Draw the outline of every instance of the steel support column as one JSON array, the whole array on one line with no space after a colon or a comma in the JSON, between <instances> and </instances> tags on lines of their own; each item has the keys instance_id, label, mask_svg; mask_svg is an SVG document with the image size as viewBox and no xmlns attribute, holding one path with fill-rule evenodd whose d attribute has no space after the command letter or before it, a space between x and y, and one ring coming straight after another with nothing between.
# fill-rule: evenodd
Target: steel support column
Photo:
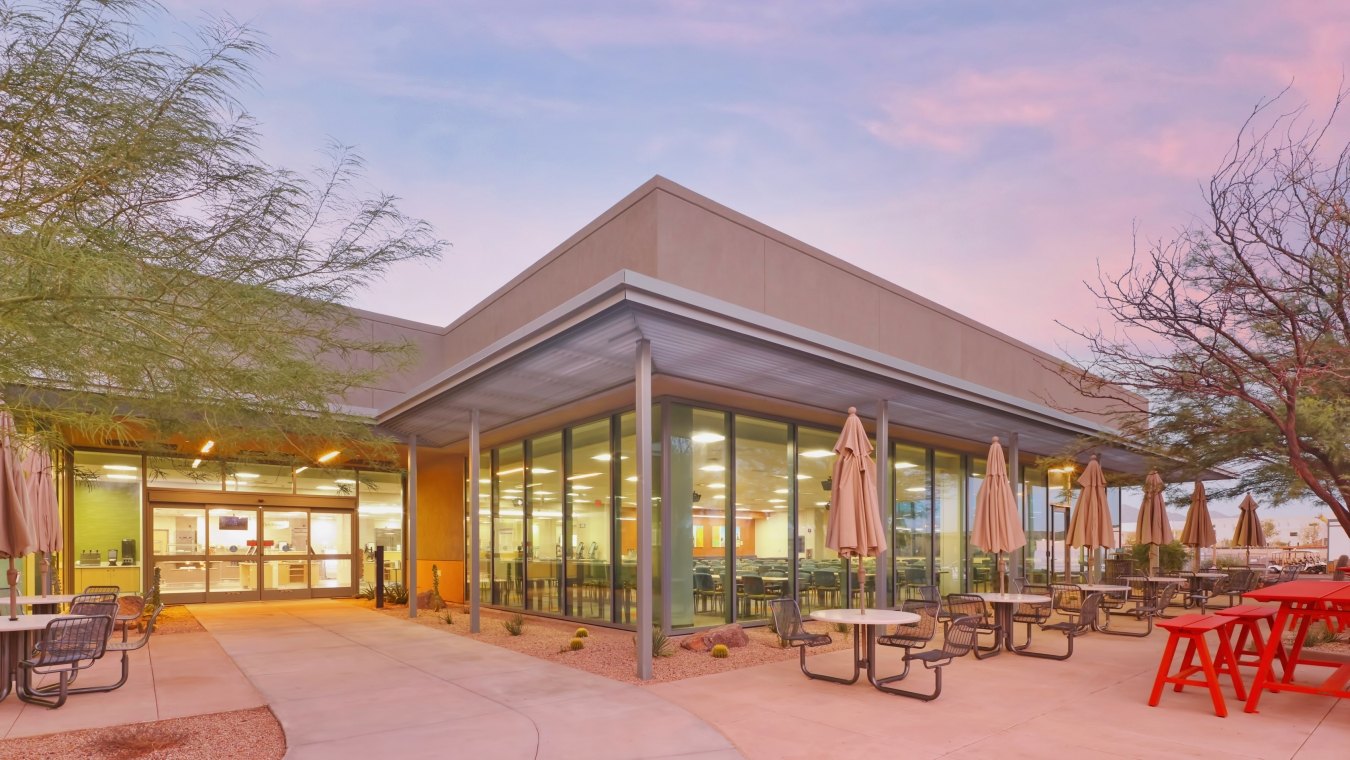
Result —
<instances>
[{"instance_id":1,"label":"steel support column","mask_svg":"<svg viewBox=\"0 0 1350 760\"><path fill-rule=\"evenodd\" d=\"M636 447L637 539L636 594L637 614L635 638L636 642L637 677L643 681L652 678L653 582L653 549L651 483L652 469L652 374L650 341L640 340L637 344L635 378L636 391L635 426Z\"/></svg>"},{"instance_id":2,"label":"steel support column","mask_svg":"<svg viewBox=\"0 0 1350 760\"><path fill-rule=\"evenodd\" d=\"M408 614L411 619L417 617L417 534L418 498L417 478L418 474L417 459L417 435L409 436L408 453L408 525L409 534L404 540L407 551L408 573L407 571ZM383 568L379 568L378 572L383 572Z\"/></svg>"},{"instance_id":3,"label":"steel support column","mask_svg":"<svg viewBox=\"0 0 1350 760\"><path fill-rule=\"evenodd\" d=\"M470 632L480 633L480 513L481 485L480 481L481 459L479 431L479 410L473 409L470 416L469 459L467 467L470 474L470 493L467 508L469 512L470 547L469 569Z\"/></svg>"},{"instance_id":4,"label":"steel support column","mask_svg":"<svg viewBox=\"0 0 1350 760\"><path fill-rule=\"evenodd\" d=\"M878 402L876 440L877 494L885 538L881 552L876 560L875 587L876 606L882 608L893 605L889 591L891 574L889 565L892 555L891 546L894 536L892 524L893 512L893 501L890 495L892 467L891 463L889 437L889 402L883 399Z\"/></svg>"}]
</instances>

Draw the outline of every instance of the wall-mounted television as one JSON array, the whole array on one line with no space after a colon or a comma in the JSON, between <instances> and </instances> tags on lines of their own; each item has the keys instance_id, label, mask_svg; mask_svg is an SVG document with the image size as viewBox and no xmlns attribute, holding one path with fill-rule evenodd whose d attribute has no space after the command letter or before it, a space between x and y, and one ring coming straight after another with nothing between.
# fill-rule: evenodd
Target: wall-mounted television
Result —
<instances>
[{"instance_id":1,"label":"wall-mounted television","mask_svg":"<svg viewBox=\"0 0 1350 760\"><path fill-rule=\"evenodd\" d=\"M227 515L218 517L218 530L248 530L249 524L249 518L246 516L233 516Z\"/></svg>"}]
</instances>

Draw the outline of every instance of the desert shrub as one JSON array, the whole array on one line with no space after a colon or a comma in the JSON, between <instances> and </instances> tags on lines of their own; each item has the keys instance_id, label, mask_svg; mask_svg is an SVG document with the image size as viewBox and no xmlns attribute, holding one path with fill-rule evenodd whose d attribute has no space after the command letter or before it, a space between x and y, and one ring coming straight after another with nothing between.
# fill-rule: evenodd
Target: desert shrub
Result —
<instances>
[{"instance_id":1,"label":"desert shrub","mask_svg":"<svg viewBox=\"0 0 1350 760\"><path fill-rule=\"evenodd\" d=\"M169 729L151 724L139 724L109 731L98 736L87 747L93 755L106 758L123 759L166 756L173 750L185 744L189 737L186 731Z\"/></svg>"},{"instance_id":2,"label":"desert shrub","mask_svg":"<svg viewBox=\"0 0 1350 760\"><path fill-rule=\"evenodd\" d=\"M522 614L517 613L503 622L503 626L511 636L518 636L522 635L525 620Z\"/></svg>"},{"instance_id":3,"label":"desert shrub","mask_svg":"<svg viewBox=\"0 0 1350 760\"><path fill-rule=\"evenodd\" d=\"M669 638L659 627L654 627L652 633L652 653L654 657L667 657L673 655L673 648Z\"/></svg>"},{"instance_id":4,"label":"desert shrub","mask_svg":"<svg viewBox=\"0 0 1350 760\"><path fill-rule=\"evenodd\" d=\"M447 609L443 617L444 622L448 625L452 625L453 623L452 613Z\"/></svg>"},{"instance_id":5,"label":"desert shrub","mask_svg":"<svg viewBox=\"0 0 1350 760\"><path fill-rule=\"evenodd\" d=\"M712 657L720 659L727 658L729 655L729 648L724 644L716 644L711 650Z\"/></svg>"}]
</instances>

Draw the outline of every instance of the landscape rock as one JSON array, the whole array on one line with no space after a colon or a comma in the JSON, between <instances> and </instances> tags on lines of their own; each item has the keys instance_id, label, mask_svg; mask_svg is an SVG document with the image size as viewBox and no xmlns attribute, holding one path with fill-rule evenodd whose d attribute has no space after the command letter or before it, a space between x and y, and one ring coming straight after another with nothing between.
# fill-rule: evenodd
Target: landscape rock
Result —
<instances>
[{"instance_id":1,"label":"landscape rock","mask_svg":"<svg viewBox=\"0 0 1350 760\"><path fill-rule=\"evenodd\" d=\"M745 630L738 624L728 624L685 637L680 646L685 649L696 652L704 652L709 650L717 644L723 644L730 648L748 646L749 638Z\"/></svg>"}]
</instances>

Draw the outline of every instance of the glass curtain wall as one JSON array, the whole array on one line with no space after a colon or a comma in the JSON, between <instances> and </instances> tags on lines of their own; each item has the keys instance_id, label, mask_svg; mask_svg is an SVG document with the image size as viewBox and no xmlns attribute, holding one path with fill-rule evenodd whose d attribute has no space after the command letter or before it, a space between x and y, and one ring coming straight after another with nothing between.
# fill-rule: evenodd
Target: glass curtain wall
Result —
<instances>
[{"instance_id":1,"label":"glass curtain wall","mask_svg":"<svg viewBox=\"0 0 1350 760\"><path fill-rule=\"evenodd\" d=\"M1042 585L1049 582L1047 559L1050 551L1048 537L1050 498L1046 468L1028 467L1023 469L1024 527L1028 541L1023 550L1024 576L1028 582Z\"/></svg>"},{"instance_id":2,"label":"glass curtain wall","mask_svg":"<svg viewBox=\"0 0 1350 760\"><path fill-rule=\"evenodd\" d=\"M729 414L675 404L669 406L670 550L670 624L672 628L714 625L729 620L736 584L732 574L732 553L736 539L730 515L732 511L730 481L732 477L728 455Z\"/></svg>"},{"instance_id":3,"label":"glass curtain wall","mask_svg":"<svg viewBox=\"0 0 1350 760\"><path fill-rule=\"evenodd\" d=\"M917 596L917 592L911 591L913 587L932 584L932 514L930 496L931 483L927 449L898 444L893 447L893 529L894 587L897 591L897 598L911 598Z\"/></svg>"},{"instance_id":4,"label":"glass curtain wall","mask_svg":"<svg viewBox=\"0 0 1350 760\"><path fill-rule=\"evenodd\" d=\"M530 462L527 474L526 492L528 512L528 553L525 577L528 583L528 609L556 613L561 612L563 533L563 434L558 432L532 439L529 446Z\"/></svg>"},{"instance_id":5,"label":"glass curtain wall","mask_svg":"<svg viewBox=\"0 0 1350 760\"><path fill-rule=\"evenodd\" d=\"M571 428L568 474L566 478L566 501L569 511L565 551L568 614L574 617L603 621L609 621L612 596L613 560L612 544L613 524L613 478L611 472L615 464L611 442L611 420L607 418Z\"/></svg>"},{"instance_id":6,"label":"glass curtain wall","mask_svg":"<svg viewBox=\"0 0 1350 760\"><path fill-rule=\"evenodd\" d=\"M839 432L798 425L797 432L796 485L798 490L797 503L798 594L803 609L838 607L842 604L841 563L836 552L825 545L833 484L832 479L835 456L833 449Z\"/></svg>"},{"instance_id":7,"label":"glass curtain wall","mask_svg":"<svg viewBox=\"0 0 1350 760\"><path fill-rule=\"evenodd\" d=\"M791 546L794 542L791 522L790 505L795 483L793 477L793 451L790 427L785 423L737 415L734 420L735 458L735 553L740 601L739 618L743 620L767 619L770 615L768 600L791 595Z\"/></svg>"},{"instance_id":8,"label":"glass curtain wall","mask_svg":"<svg viewBox=\"0 0 1350 760\"><path fill-rule=\"evenodd\" d=\"M502 606L519 608L523 606L524 505L525 466L523 444L519 443L496 450L497 464L493 485L493 527L492 598L494 603Z\"/></svg>"},{"instance_id":9,"label":"glass curtain wall","mask_svg":"<svg viewBox=\"0 0 1350 760\"><path fill-rule=\"evenodd\" d=\"M964 590L964 560L965 532L962 517L965 501L965 476L960 455L936 450L933 455L933 505L935 549L934 563L938 576L937 584L942 595Z\"/></svg>"}]
</instances>

